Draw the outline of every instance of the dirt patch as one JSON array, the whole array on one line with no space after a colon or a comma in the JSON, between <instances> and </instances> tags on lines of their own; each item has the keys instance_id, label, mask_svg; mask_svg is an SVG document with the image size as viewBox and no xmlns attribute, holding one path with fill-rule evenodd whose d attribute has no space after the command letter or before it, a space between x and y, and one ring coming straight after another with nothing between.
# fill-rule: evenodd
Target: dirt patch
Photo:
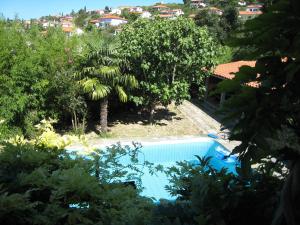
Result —
<instances>
[{"instance_id":1,"label":"dirt patch","mask_svg":"<svg viewBox=\"0 0 300 225\"><path fill-rule=\"evenodd\" d=\"M197 135L202 134L201 130L198 128L187 118L173 105L171 105L166 108L164 107L159 107L156 111L154 124L149 124L147 118L144 116L135 112L136 113L129 113L123 114L118 117L113 118L109 124L109 137L114 138L139 137L155 137L172 136L193 135Z\"/></svg>"}]
</instances>

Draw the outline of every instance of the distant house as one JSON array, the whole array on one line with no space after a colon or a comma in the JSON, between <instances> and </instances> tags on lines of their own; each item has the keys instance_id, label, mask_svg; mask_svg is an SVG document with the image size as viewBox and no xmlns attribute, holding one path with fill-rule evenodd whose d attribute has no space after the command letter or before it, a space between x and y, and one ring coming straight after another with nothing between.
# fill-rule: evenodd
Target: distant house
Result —
<instances>
[{"instance_id":1,"label":"distant house","mask_svg":"<svg viewBox=\"0 0 300 225\"><path fill-rule=\"evenodd\" d=\"M69 21L69 22L73 21L73 17L71 16L64 16L60 18L60 21Z\"/></svg>"},{"instance_id":2,"label":"distant house","mask_svg":"<svg viewBox=\"0 0 300 225\"><path fill-rule=\"evenodd\" d=\"M61 27L66 28L74 27L74 24L72 22L68 21L61 21L60 25L61 23Z\"/></svg>"},{"instance_id":3,"label":"distant house","mask_svg":"<svg viewBox=\"0 0 300 225\"><path fill-rule=\"evenodd\" d=\"M115 26L119 26L128 22L127 20L118 16L110 15L106 15L100 18L101 19L91 21L91 23L93 23L98 27Z\"/></svg>"},{"instance_id":4,"label":"distant house","mask_svg":"<svg viewBox=\"0 0 300 225\"><path fill-rule=\"evenodd\" d=\"M222 15L223 13L224 12L220 9L216 7L207 7L206 9L210 11L210 12L218 15Z\"/></svg>"},{"instance_id":5,"label":"distant house","mask_svg":"<svg viewBox=\"0 0 300 225\"><path fill-rule=\"evenodd\" d=\"M239 17L242 21L246 21L247 20L252 19L262 14L262 11L239 11Z\"/></svg>"},{"instance_id":6,"label":"distant house","mask_svg":"<svg viewBox=\"0 0 300 225\"><path fill-rule=\"evenodd\" d=\"M247 3L244 1L239 1L238 4L240 6L246 6Z\"/></svg>"},{"instance_id":7,"label":"distant house","mask_svg":"<svg viewBox=\"0 0 300 225\"><path fill-rule=\"evenodd\" d=\"M82 29L78 28L75 29L74 27L62 27L63 32L66 33L67 36L69 37L74 35L78 35L79 36L83 34L84 32Z\"/></svg>"},{"instance_id":8,"label":"distant house","mask_svg":"<svg viewBox=\"0 0 300 225\"><path fill-rule=\"evenodd\" d=\"M42 27L45 29L46 29L50 27L56 27L56 23L53 21L45 21L42 23Z\"/></svg>"},{"instance_id":9,"label":"distant house","mask_svg":"<svg viewBox=\"0 0 300 225\"><path fill-rule=\"evenodd\" d=\"M131 7L133 8L129 8L129 12L136 13L142 13L143 12L143 8L139 7Z\"/></svg>"},{"instance_id":10,"label":"distant house","mask_svg":"<svg viewBox=\"0 0 300 225\"><path fill-rule=\"evenodd\" d=\"M162 18L168 18L177 17L182 15L185 13L180 9L175 9L173 10L164 10L160 11L159 17L160 16Z\"/></svg>"},{"instance_id":11,"label":"distant house","mask_svg":"<svg viewBox=\"0 0 300 225\"><path fill-rule=\"evenodd\" d=\"M113 9L112 8L109 14L121 15L122 14L122 10L117 8Z\"/></svg>"},{"instance_id":12,"label":"distant house","mask_svg":"<svg viewBox=\"0 0 300 225\"><path fill-rule=\"evenodd\" d=\"M74 28L72 27L62 27L63 32L69 37L73 35Z\"/></svg>"},{"instance_id":13,"label":"distant house","mask_svg":"<svg viewBox=\"0 0 300 225\"><path fill-rule=\"evenodd\" d=\"M214 105L220 105L225 101L228 96L228 93L223 93L215 95L210 95L216 88L218 84L219 83L223 80L230 79L230 80L234 78L235 77L235 73L239 71L240 67L245 66L255 67L256 61L235 61L237 62L233 62L219 65L214 69L213 74L206 79L206 100L208 101ZM256 88L260 85L256 82L250 82L244 85L246 85L255 88Z\"/></svg>"},{"instance_id":14,"label":"distant house","mask_svg":"<svg viewBox=\"0 0 300 225\"><path fill-rule=\"evenodd\" d=\"M204 0L191 0L190 5L190 7L196 8L200 8L208 6L204 3Z\"/></svg>"},{"instance_id":15,"label":"distant house","mask_svg":"<svg viewBox=\"0 0 300 225\"><path fill-rule=\"evenodd\" d=\"M249 5L246 7L246 11L253 12L260 12L261 11L263 6L261 5Z\"/></svg>"},{"instance_id":16,"label":"distant house","mask_svg":"<svg viewBox=\"0 0 300 225\"><path fill-rule=\"evenodd\" d=\"M169 19L173 19L176 17L172 14L160 14L158 15L160 18Z\"/></svg>"},{"instance_id":17,"label":"distant house","mask_svg":"<svg viewBox=\"0 0 300 225\"><path fill-rule=\"evenodd\" d=\"M141 18L147 18L147 19L151 18L152 14L151 13L147 11L143 11L140 15Z\"/></svg>"},{"instance_id":18,"label":"distant house","mask_svg":"<svg viewBox=\"0 0 300 225\"><path fill-rule=\"evenodd\" d=\"M171 12L169 13L176 15L174 16L179 16L184 15L184 11L183 13L182 9L174 9L169 11Z\"/></svg>"},{"instance_id":19,"label":"distant house","mask_svg":"<svg viewBox=\"0 0 300 225\"><path fill-rule=\"evenodd\" d=\"M105 11L101 9L97 10L94 10L90 12L100 15L104 15L105 13Z\"/></svg>"},{"instance_id":20,"label":"distant house","mask_svg":"<svg viewBox=\"0 0 300 225\"><path fill-rule=\"evenodd\" d=\"M169 7L165 6L167 5L159 4L161 5L156 5L152 6L152 9L155 11L169 10Z\"/></svg>"}]
</instances>

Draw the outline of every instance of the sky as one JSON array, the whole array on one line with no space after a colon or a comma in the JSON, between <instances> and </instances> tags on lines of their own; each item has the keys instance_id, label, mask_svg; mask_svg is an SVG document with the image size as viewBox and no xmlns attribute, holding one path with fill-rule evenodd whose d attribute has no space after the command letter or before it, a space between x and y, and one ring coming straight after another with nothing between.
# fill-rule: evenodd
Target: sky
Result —
<instances>
[{"instance_id":1,"label":"sky","mask_svg":"<svg viewBox=\"0 0 300 225\"><path fill-rule=\"evenodd\" d=\"M73 10L77 11L85 6L87 7L87 10L92 9L100 9L106 6L114 7L123 6L133 6L144 5L142 6L152 5L157 2L160 2L160 0L0 0L0 16L2 13L5 18L13 18L17 15L19 18L24 19L36 18L47 15L56 15L60 13L69 13ZM182 3L182 0L165 0L164 3Z\"/></svg>"}]
</instances>

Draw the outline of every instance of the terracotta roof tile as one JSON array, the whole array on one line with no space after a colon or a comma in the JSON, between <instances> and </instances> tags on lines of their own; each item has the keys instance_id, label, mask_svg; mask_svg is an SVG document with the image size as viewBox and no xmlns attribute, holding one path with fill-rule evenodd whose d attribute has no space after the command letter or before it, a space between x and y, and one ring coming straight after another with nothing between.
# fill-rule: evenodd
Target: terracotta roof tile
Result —
<instances>
[{"instance_id":1,"label":"terracotta roof tile","mask_svg":"<svg viewBox=\"0 0 300 225\"><path fill-rule=\"evenodd\" d=\"M239 15L258 15L262 14L262 11L251 11L253 12L249 11L239 11Z\"/></svg>"},{"instance_id":2,"label":"terracotta roof tile","mask_svg":"<svg viewBox=\"0 0 300 225\"><path fill-rule=\"evenodd\" d=\"M234 62L223 64L218 65L214 70L214 76L224 79L233 79L235 75L234 74L239 71L239 69L240 67L245 66L255 67L256 61L238 61ZM253 87L257 87L260 85L256 82L250 82L246 84Z\"/></svg>"}]
</instances>

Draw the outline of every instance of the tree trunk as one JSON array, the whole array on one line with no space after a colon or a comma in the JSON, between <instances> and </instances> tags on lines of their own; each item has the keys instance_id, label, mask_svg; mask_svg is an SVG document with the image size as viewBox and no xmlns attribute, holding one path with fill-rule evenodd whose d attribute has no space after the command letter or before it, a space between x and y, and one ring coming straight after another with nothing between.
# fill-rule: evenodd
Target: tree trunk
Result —
<instances>
[{"instance_id":1,"label":"tree trunk","mask_svg":"<svg viewBox=\"0 0 300 225\"><path fill-rule=\"evenodd\" d=\"M155 104L151 104L150 106L150 110L149 121L152 125L154 121L155 106Z\"/></svg>"},{"instance_id":2,"label":"tree trunk","mask_svg":"<svg viewBox=\"0 0 300 225\"><path fill-rule=\"evenodd\" d=\"M101 100L100 107L100 120L101 132L107 132L108 130L107 124L108 112L108 98L105 98Z\"/></svg>"}]
</instances>

